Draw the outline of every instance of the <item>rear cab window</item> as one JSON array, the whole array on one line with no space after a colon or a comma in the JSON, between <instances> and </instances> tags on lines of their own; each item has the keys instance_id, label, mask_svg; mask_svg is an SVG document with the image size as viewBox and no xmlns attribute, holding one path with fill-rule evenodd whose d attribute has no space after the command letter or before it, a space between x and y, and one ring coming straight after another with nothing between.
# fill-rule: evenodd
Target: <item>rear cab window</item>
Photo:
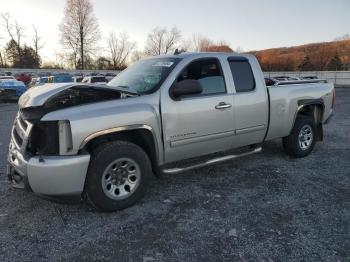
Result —
<instances>
[{"instance_id":1,"label":"rear cab window","mask_svg":"<svg viewBox=\"0 0 350 262\"><path fill-rule=\"evenodd\" d=\"M250 64L247 58L243 57L230 57L229 56L228 61L234 82L236 91L237 93L244 92L250 92L255 90L256 83L255 80L253 72Z\"/></svg>"}]
</instances>

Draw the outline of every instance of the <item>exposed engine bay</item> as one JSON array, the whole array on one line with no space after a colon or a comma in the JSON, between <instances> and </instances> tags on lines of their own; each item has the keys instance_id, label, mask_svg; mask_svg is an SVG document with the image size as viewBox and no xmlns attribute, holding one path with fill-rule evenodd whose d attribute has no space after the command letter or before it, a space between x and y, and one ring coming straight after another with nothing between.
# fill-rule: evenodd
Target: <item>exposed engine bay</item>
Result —
<instances>
[{"instance_id":1,"label":"exposed engine bay","mask_svg":"<svg viewBox=\"0 0 350 262\"><path fill-rule=\"evenodd\" d=\"M43 116L50 112L70 107L113 100L124 99L131 97L138 96L138 94L118 89L105 87L106 86L79 85L75 85L59 92L47 99L44 104L37 106L24 107L20 108L19 121L21 121L22 125L27 121L33 124L28 140L27 153L31 155L39 155L43 154L48 155L55 155L59 153L59 135L60 125L70 123L62 123L62 121L39 121ZM17 135L19 144L22 144L21 138ZM17 133L15 129L15 136Z\"/></svg>"},{"instance_id":2,"label":"exposed engine bay","mask_svg":"<svg viewBox=\"0 0 350 262\"><path fill-rule=\"evenodd\" d=\"M121 99L130 97L138 95L136 93L130 92L118 89L109 88L102 86L94 86L76 85L78 86L73 86L58 93L51 97L41 106L28 107L20 109L22 116L24 120L31 121L35 122L40 120L47 113L66 108L76 106L92 103Z\"/></svg>"}]
</instances>

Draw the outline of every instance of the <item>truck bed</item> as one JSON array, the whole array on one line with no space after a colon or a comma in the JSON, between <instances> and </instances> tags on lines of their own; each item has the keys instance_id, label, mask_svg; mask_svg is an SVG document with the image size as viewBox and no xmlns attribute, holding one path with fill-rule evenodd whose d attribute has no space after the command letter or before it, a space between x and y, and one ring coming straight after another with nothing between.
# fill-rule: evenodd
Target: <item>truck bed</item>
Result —
<instances>
[{"instance_id":1,"label":"truck bed","mask_svg":"<svg viewBox=\"0 0 350 262\"><path fill-rule=\"evenodd\" d=\"M296 81L292 82L281 82L276 85L266 87L269 95L269 108L270 112L269 127L266 138L266 140L283 137L289 135L295 120L297 110L300 105L298 102L302 100L319 99L324 103L325 108L322 123L326 120L332 112L331 108L334 88L332 83L325 83L322 81Z\"/></svg>"}]
</instances>

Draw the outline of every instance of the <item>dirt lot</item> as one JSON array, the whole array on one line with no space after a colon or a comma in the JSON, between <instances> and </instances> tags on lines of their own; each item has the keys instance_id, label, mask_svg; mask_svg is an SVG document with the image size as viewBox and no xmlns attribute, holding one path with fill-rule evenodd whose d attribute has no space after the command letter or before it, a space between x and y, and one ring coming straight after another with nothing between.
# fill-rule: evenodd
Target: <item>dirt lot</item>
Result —
<instances>
[{"instance_id":1,"label":"dirt lot","mask_svg":"<svg viewBox=\"0 0 350 262\"><path fill-rule=\"evenodd\" d=\"M6 172L6 157L11 125L17 109L15 104L7 103L0 104L0 261L83 260L146 261L350 261L350 88L337 90L337 102L335 115L330 123L325 126L325 137L324 142L317 144L313 154L303 159L292 159L283 153L280 141L268 142L263 149L263 153L211 167L177 175L166 175L163 179L154 181L147 195L140 203L124 211L108 214L96 212L84 204L76 205L60 204L41 199L33 194L12 189L7 181Z\"/></svg>"}]
</instances>

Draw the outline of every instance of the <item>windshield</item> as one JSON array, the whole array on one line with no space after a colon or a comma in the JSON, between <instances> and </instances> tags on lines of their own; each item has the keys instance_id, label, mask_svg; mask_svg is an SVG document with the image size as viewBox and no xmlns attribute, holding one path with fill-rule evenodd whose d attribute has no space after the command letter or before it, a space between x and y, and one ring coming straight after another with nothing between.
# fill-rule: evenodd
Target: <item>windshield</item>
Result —
<instances>
[{"instance_id":1,"label":"windshield","mask_svg":"<svg viewBox=\"0 0 350 262\"><path fill-rule=\"evenodd\" d=\"M130 91L135 91L140 94L145 93L150 93L154 91L159 88L169 74L180 60L180 58L156 58L150 59L142 60L123 71L110 81L107 85L112 87L116 87L130 89Z\"/></svg>"}]
</instances>

